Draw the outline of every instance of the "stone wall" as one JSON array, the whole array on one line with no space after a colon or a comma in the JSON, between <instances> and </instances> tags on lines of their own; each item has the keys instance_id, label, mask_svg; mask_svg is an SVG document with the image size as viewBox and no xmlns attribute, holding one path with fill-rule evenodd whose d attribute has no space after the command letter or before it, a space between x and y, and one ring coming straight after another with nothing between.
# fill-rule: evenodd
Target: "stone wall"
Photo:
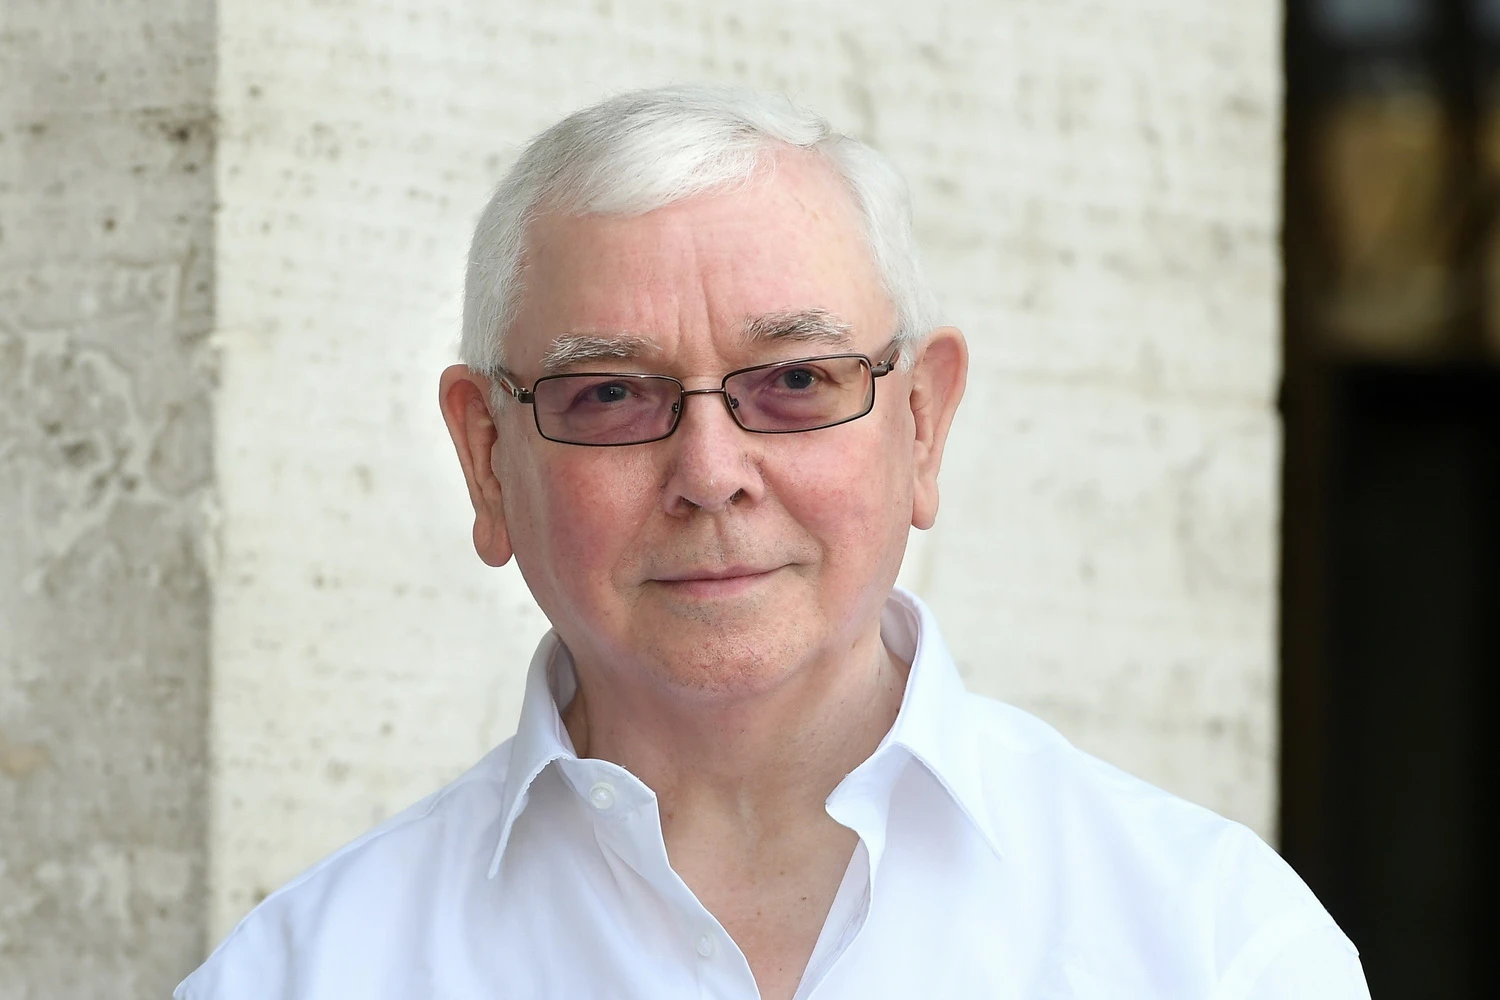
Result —
<instances>
[{"instance_id":1,"label":"stone wall","mask_svg":"<svg viewBox=\"0 0 1500 1000\"><path fill-rule=\"evenodd\" d=\"M211 482L212 164L214 13L208 0L118 0L109 4L6 0L0 8L0 998L162 997L205 947L207 909L205 892L207 687L210 592L205 553L205 499Z\"/></svg>"}]
</instances>

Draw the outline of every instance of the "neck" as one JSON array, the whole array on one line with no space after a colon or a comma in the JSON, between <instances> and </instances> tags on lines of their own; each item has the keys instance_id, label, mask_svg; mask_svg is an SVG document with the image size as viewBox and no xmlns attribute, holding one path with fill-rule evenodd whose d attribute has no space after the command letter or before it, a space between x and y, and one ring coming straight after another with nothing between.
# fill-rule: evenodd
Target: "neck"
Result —
<instances>
[{"instance_id":1,"label":"neck","mask_svg":"<svg viewBox=\"0 0 1500 1000\"><path fill-rule=\"evenodd\" d=\"M659 689L646 690L613 673L578 665L579 691L562 716L579 755L609 760L627 768L657 793L667 843L697 835L716 836L733 829L751 851L786 832L798 835L814 823L828 822L823 803L840 781L873 752L893 723L902 699L908 667L881 644L877 626L840 656L814 657L773 689L744 696L706 699L700 694L664 698Z\"/></svg>"}]
</instances>

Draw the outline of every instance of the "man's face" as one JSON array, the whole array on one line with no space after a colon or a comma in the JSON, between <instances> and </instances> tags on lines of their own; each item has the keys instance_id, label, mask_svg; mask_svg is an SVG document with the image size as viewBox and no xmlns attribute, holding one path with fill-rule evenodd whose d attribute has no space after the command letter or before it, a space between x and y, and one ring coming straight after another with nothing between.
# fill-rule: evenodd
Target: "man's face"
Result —
<instances>
[{"instance_id":1,"label":"man's face","mask_svg":"<svg viewBox=\"0 0 1500 1000\"><path fill-rule=\"evenodd\" d=\"M484 555L501 562L511 548L538 603L580 663L684 694L711 697L767 691L800 669L869 644L901 561L909 525L932 519L921 466L937 464L918 438L921 367L878 379L873 412L849 423L804 433L752 434L736 426L719 395L686 396L680 425L666 440L620 447L583 447L547 441L537 433L529 407L507 401L496 411L491 466L498 486L501 547ZM831 170L810 157L786 155L769 175L733 192L696 197L636 218L544 217L529 232L523 302L507 340L507 366L527 386L545 371L544 360L560 338L618 339L634 344L635 357L576 363L560 371L637 371L674 375L691 389L717 387L723 374L749 365L844 351L882 358L895 333L895 317L862 238L853 203ZM848 327L848 344L746 335L759 319L817 310Z\"/></svg>"}]
</instances>

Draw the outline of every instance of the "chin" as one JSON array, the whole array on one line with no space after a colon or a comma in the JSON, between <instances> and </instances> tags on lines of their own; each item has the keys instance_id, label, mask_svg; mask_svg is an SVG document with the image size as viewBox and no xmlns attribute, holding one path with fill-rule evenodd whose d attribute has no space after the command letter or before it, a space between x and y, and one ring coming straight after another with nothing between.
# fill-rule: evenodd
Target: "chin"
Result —
<instances>
[{"instance_id":1,"label":"chin","mask_svg":"<svg viewBox=\"0 0 1500 1000\"><path fill-rule=\"evenodd\" d=\"M642 644L649 667L660 683L680 693L711 699L751 697L772 690L794 674L811 649L814 630L806 623L788 619L783 615L740 615L703 612L663 626Z\"/></svg>"}]
</instances>

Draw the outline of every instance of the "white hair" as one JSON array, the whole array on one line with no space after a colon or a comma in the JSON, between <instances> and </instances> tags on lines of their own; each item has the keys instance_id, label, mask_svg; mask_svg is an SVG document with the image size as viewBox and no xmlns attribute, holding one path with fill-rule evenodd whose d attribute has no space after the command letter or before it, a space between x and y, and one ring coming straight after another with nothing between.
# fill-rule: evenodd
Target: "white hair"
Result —
<instances>
[{"instance_id":1,"label":"white hair","mask_svg":"<svg viewBox=\"0 0 1500 1000\"><path fill-rule=\"evenodd\" d=\"M824 119L779 95L708 86L678 86L624 93L573 113L534 138L495 191L477 223L467 264L461 360L474 371L491 372L504 361L504 338L519 306L524 266L524 243L528 225L544 211L566 215L640 215L689 197L746 183L780 146L811 151L821 156L848 186L863 225L865 238L896 315L902 363L910 363L908 346L937 325L936 302L917 258L907 185L892 164L873 148L833 130Z\"/></svg>"}]
</instances>

